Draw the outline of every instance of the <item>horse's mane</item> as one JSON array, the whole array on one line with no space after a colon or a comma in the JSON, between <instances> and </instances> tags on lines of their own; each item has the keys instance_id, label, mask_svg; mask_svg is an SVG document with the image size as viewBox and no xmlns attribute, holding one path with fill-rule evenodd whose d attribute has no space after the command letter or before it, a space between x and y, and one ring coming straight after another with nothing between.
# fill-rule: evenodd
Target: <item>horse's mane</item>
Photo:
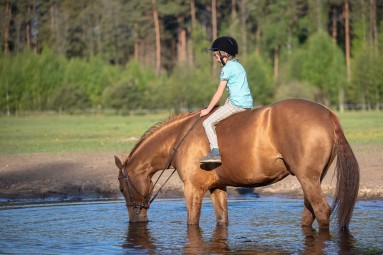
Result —
<instances>
[{"instance_id":1,"label":"horse's mane","mask_svg":"<svg viewBox=\"0 0 383 255\"><path fill-rule=\"evenodd\" d=\"M167 119L159 122L154 125L147 130L136 143L129 155L126 159L126 161L129 159L141 144L143 141L149 137L158 130L162 127L178 120L188 117L196 115L197 112L198 114L200 110L195 110L197 111L183 113L181 114L171 116Z\"/></svg>"}]
</instances>

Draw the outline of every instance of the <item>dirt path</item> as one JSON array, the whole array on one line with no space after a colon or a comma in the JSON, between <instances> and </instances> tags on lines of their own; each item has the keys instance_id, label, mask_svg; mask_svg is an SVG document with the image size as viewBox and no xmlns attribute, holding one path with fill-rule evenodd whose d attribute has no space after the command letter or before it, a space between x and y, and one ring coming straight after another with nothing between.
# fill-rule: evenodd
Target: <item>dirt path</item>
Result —
<instances>
[{"instance_id":1,"label":"dirt path","mask_svg":"<svg viewBox=\"0 0 383 255\"><path fill-rule=\"evenodd\" d=\"M0 154L0 198L6 199L19 198L47 198L72 199L118 197L120 196L117 179L117 169L114 164L114 153L60 153L56 154L46 153L35 153L31 154L24 154L10 155ZM359 194L359 199L383 199L383 145L359 145L353 147L361 169L361 182ZM232 188L228 189L230 195L236 195L248 192L263 194L302 196L301 188L295 177L289 176L283 180L270 186L253 189L238 189ZM169 181L160 197L182 197L182 183L176 174ZM333 194L335 187L335 176L332 181L333 166L322 183L322 187L326 195ZM167 170L164 179L171 171Z\"/></svg>"}]
</instances>

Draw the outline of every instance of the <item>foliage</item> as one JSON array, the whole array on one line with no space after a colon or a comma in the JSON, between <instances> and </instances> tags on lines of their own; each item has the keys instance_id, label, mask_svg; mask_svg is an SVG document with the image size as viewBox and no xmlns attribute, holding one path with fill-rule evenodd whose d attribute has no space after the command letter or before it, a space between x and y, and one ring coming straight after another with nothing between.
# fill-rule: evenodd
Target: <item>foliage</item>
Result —
<instances>
[{"instance_id":1,"label":"foliage","mask_svg":"<svg viewBox=\"0 0 383 255\"><path fill-rule=\"evenodd\" d=\"M208 51L205 50L205 54L198 54L196 58L200 60L195 68L191 68L190 63L179 64L173 71L163 89L165 94L164 97L168 107L184 110L206 107L219 84L218 73L212 77L212 58Z\"/></svg>"},{"instance_id":2,"label":"foliage","mask_svg":"<svg viewBox=\"0 0 383 255\"><path fill-rule=\"evenodd\" d=\"M352 96L361 103L367 104L367 108L374 108L378 109L382 106L378 105L382 102L383 94L383 74L381 68L383 65L383 60L382 55L377 52L374 48L369 47L365 47L363 51L355 57L354 68L353 84L356 94Z\"/></svg>"},{"instance_id":3,"label":"foliage","mask_svg":"<svg viewBox=\"0 0 383 255\"><path fill-rule=\"evenodd\" d=\"M15 113L52 110L72 112L89 108L98 109L112 108L126 112L136 109L166 108L180 110L188 110L206 106L217 87L219 67L213 63L208 50L213 38L213 24L217 23L218 35L233 35L239 43L239 58L248 73L248 78L256 105L265 104L288 97L305 97L331 107L343 102L343 91L348 104L364 104L369 109L380 109L382 101L382 76L379 68L383 61L383 1L305 0L258 0L216 1L216 9L212 10L212 1L208 0L157 0L155 9L151 0L90 0L76 1L70 0L30 1L1 0L0 5L0 113ZM154 30L154 10L158 10L160 49L156 43L156 34ZM348 31L345 26L345 2L349 5L350 26ZM350 60L346 52L346 34L350 36ZM161 63L160 70L154 71L156 63ZM346 67L346 60L351 63L351 68ZM160 53L159 62L156 53Z\"/></svg>"},{"instance_id":4,"label":"foliage","mask_svg":"<svg viewBox=\"0 0 383 255\"><path fill-rule=\"evenodd\" d=\"M274 91L272 77L272 71L270 67L262 58L262 57L254 53L247 57L248 58L245 64L245 68L247 72L247 75L250 88L254 101L254 105L264 105L272 102L273 95Z\"/></svg>"},{"instance_id":5,"label":"foliage","mask_svg":"<svg viewBox=\"0 0 383 255\"><path fill-rule=\"evenodd\" d=\"M296 80L292 80L287 83L280 84L277 88L274 97L276 101L285 100L283 99L297 98L315 101L315 95L319 93L317 88L314 87L308 84L306 84Z\"/></svg>"},{"instance_id":6,"label":"foliage","mask_svg":"<svg viewBox=\"0 0 383 255\"><path fill-rule=\"evenodd\" d=\"M346 71L345 62L343 56L339 49L333 44L327 34L323 32L318 32L309 39L306 46L291 59L289 75L292 79L296 79L300 81L305 82L316 88L317 93L314 100L329 105L330 102L336 104L338 87L339 88L345 85L345 69Z\"/></svg>"}]
</instances>

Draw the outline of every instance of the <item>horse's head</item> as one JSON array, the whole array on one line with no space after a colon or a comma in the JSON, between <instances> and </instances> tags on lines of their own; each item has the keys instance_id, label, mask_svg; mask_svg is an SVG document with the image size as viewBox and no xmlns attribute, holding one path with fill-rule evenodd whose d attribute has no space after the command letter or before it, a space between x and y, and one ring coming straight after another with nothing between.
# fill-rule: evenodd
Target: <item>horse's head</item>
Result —
<instances>
[{"instance_id":1,"label":"horse's head","mask_svg":"<svg viewBox=\"0 0 383 255\"><path fill-rule=\"evenodd\" d=\"M129 160L124 160L124 164L116 155L115 157L115 163L119 170L119 178L118 176L120 190L124 196L128 210L129 222L148 222L147 213L147 209L149 208L150 204L151 193L153 185L151 179L147 175L131 170L135 167L129 166L130 169L128 171L128 166Z\"/></svg>"}]
</instances>

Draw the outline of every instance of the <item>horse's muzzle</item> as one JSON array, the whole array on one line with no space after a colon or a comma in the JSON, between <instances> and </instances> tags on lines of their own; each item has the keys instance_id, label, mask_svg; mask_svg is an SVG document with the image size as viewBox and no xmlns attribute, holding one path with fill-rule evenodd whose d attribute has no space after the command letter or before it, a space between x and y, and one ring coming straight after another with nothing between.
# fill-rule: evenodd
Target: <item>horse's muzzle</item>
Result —
<instances>
[{"instance_id":1,"label":"horse's muzzle","mask_svg":"<svg viewBox=\"0 0 383 255\"><path fill-rule=\"evenodd\" d=\"M133 223L137 223L142 222L140 223L147 222L148 222L147 211L147 209L145 208L143 208L138 211L131 207L128 208L129 222Z\"/></svg>"}]
</instances>

